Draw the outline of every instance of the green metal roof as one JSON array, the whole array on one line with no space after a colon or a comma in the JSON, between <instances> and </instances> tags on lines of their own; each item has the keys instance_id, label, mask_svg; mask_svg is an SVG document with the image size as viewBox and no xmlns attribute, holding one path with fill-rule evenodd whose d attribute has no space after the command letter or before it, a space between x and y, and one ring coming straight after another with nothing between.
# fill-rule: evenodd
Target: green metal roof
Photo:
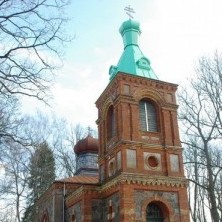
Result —
<instances>
[{"instance_id":1,"label":"green metal roof","mask_svg":"<svg viewBox=\"0 0 222 222\"><path fill-rule=\"evenodd\" d=\"M119 30L122 36L124 45L124 50L121 56L117 65L118 66L111 66L109 71L110 79L111 81L118 72L122 72L134 75L150 78L154 79L158 79L156 75L152 69L150 65L150 62L148 58L144 56L138 45L138 37L141 33L139 25L141 25L137 21L129 19L122 24Z\"/></svg>"}]
</instances>

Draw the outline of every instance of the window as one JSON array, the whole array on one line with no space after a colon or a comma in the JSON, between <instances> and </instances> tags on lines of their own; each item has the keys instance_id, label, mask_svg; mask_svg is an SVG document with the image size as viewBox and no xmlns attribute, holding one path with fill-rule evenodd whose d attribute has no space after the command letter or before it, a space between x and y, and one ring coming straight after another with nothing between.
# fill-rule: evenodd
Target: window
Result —
<instances>
[{"instance_id":1,"label":"window","mask_svg":"<svg viewBox=\"0 0 222 222\"><path fill-rule=\"evenodd\" d=\"M113 106L110 106L107 114L107 138L110 139L115 135L115 122L114 111Z\"/></svg>"},{"instance_id":2,"label":"window","mask_svg":"<svg viewBox=\"0 0 222 222\"><path fill-rule=\"evenodd\" d=\"M113 222L115 217L115 213L113 207L112 200L109 200L109 205L107 218L109 222Z\"/></svg>"},{"instance_id":3,"label":"window","mask_svg":"<svg viewBox=\"0 0 222 222\"><path fill-rule=\"evenodd\" d=\"M42 220L42 222L48 222L49 221L48 214L46 211L43 215Z\"/></svg>"},{"instance_id":4,"label":"window","mask_svg":"<svg viewBox=\"0 0 222 222\"><path fill-rule=\"evenodd\" d=\"M71 217L71 222L76 222L76 218L74 213Z\"/></svg>"},{"instance_id":5,"label":"window","mask_svg":"<svg viewBox=\"0 0 222 222\"><path fill-rule=\"evenodd\" d=\"M109 164L109 176L113 176L115 173L115 169L114 160L112 160Z\"/></svg>"},{"instance_id":6,"label":"window","mask_svg":"<svg viewBox=\"0 0 222 222\"><path fill-rule=\"evenodd\" d=\"M140 127L142 131L147 131L156 132L157 130L157 123L156 110L154 104L150 102L145 100L141 100L139 104L140 120Z\"/></svg>"},{"instance_id":7,"label":"window","mask_svg":"<svg viewBox=\"0 0 222 222\"><path fill-rule=\"evenodd\" d=\"M146 212L146 221L149 222L163 222L164 220L163 216L163 212L162 211L158 205L154 203L150 203L147 207Z\"/></svg>"}]
</instances>

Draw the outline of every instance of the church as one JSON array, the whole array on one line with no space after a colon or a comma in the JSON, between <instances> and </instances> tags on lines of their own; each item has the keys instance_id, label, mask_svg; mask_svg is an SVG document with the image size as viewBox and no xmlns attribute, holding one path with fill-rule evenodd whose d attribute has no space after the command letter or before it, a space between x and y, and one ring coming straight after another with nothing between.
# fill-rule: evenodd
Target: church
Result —
<instances>
[{"instance_id":1,"label":"church","mask_svg":"<svg viewBox=\"0 0 222 222\"><path fill-rule=\"evenodd\" d=\"M76 159L76 176L55 181L38 201L38 222L190 222L187 192L188 182L184 175L182 149L179 134L177 115L177 105L175 96L177 85L159 80L151 67L149 59L143 54L138 44L138 38L141 32L139 22L130 19L122 23L119 31L123 39L124 49L117 65L110 67L109 71L110 81L95 103L98 109L98 118L96 122L98 126L98 139L93 138L89 135L77 143L74 148Z\"/></svg>"}]
</instances>

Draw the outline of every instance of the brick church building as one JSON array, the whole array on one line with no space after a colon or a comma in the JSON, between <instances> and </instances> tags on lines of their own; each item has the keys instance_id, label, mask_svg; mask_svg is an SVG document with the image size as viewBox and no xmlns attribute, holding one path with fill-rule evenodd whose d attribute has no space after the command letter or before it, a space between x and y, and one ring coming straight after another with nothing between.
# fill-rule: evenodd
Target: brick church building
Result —
<instances>
[{"instance_id":1,"label":"brick church building","mask_svg":"<svg viewBox=\"0 0 222 222\"><path fill-rule=\"evenodd\" d=\"M177 107L175 93L177 89L177 85L159 80L151 68L149 59L143 55L137 41L141 31L138 21L130 19L122 24L119 31L123 38L124 50L116 66L111 66L109 71L110 81L96 102L98 110L98 140L88 136L84 139L79 141L74 148L76 159L76 176L55 181L38 202L38 222L44 222L155 222L190 222L187 195L187 181L184 175L182 155L182 149L179 136L177 116Z\"/></svg>"}]
</instances>

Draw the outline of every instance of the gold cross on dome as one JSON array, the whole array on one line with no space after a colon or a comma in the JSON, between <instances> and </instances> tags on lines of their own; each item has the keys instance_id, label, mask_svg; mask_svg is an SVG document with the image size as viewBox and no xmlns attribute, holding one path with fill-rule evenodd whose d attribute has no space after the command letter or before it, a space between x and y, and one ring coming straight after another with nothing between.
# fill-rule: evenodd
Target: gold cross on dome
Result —
<instances>
[{"instance_id":1,"label":"gold cross on dome","mask_svg":"<svg viewBox=\"0 0 222 222\"><path fill-rule=\"evenodd\" d=\"M125 10L127 15L128 15L130 19L133 19L134 17L133 18L132 13L136 13L135 12L133 8L131 8L130 4L129 6L127 6L123 9Z\"/></svg>"}]
</instances>

